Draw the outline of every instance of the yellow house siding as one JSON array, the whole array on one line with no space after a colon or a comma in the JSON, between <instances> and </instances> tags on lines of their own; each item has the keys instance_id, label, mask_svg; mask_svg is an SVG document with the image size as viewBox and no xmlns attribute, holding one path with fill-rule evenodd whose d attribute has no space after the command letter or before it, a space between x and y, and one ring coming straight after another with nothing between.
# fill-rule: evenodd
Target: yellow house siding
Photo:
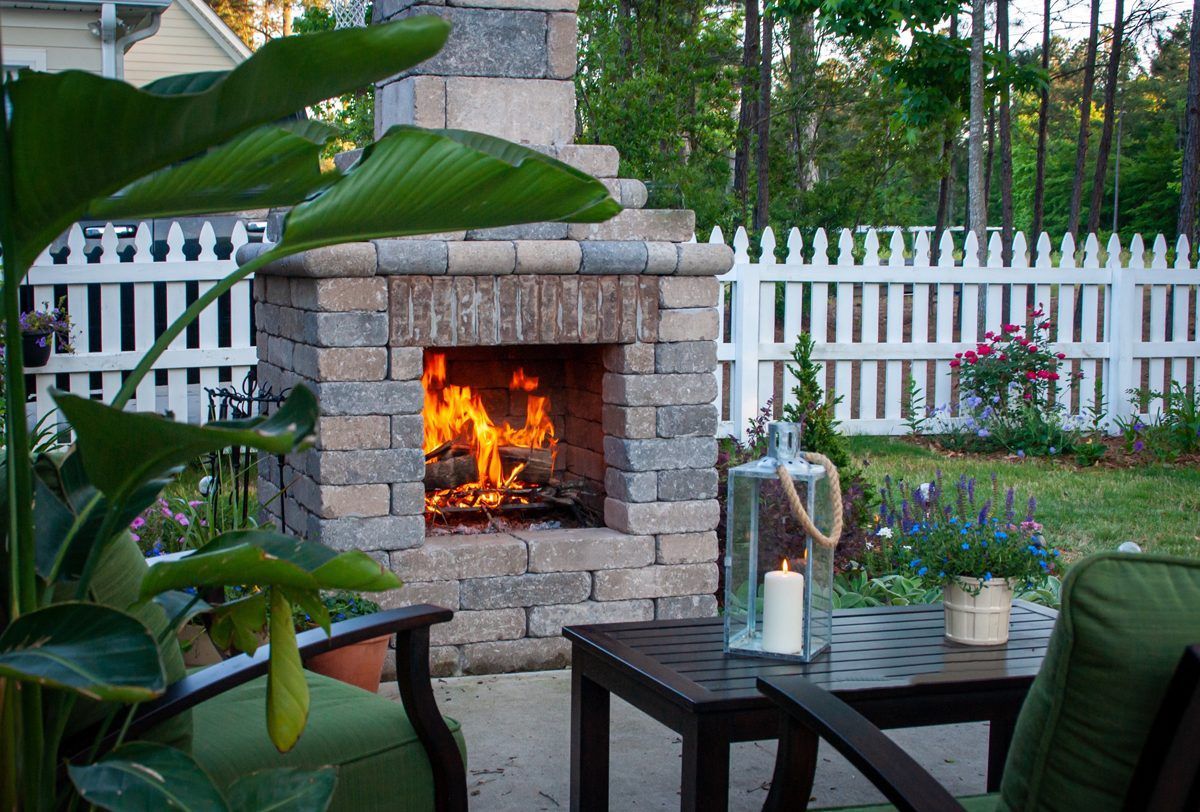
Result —
<instances>
[{"instance_id":1,"label":"yellow house siding","mask_svg":"<svg viewBox=\"0 0 1200 812\"><path fill-rule=\"evenodd\" d=\"M237 64L193 17L175 2L162 14L159 32L147 39L137 43L124 55L125 80L138 87L162 77L182 73L231 69Z\"/></svg>"},{"instance_id":2,"label":"yellow house siding","mask_svg":"<svg viewBox=\"0 0 1200 812\"><path fill-rule=\"evenodd\" d=\"M0 37L5 47L45 50L46 56L46 71L51 72L78 69L99 73L101 69L100 40L88 30L88 24L99 19L95 10L82 12L4 8L0 15Z\"/></svg>"}]
</instances>

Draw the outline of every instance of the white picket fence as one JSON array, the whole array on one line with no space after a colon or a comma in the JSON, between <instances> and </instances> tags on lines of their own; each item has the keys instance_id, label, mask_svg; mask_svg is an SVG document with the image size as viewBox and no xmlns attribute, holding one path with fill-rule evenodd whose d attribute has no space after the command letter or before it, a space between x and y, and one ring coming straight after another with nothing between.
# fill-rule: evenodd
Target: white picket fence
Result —
<instances>
[{"instance_id":1,"label":"white picket fence","mask_svg":"<svg viewBox=\"0 0 1200 812\"><path fill-rule=\"evenodd\" d=\"M1025 235L1015 234L1012 263L1003 265L999 234L989 241L986 263L980 268L974 234L965 239L963 265L955 265L953 240L945 233L938 261L932 265L928 235L916 233L908 254L900 231L885 235L890 251L881 258L881 236L872 229L865 234L861 262L854 257L854 237L848 229L840 233L835 257L830 257L826 232L818 229L807 252L798 229L790 230L785 259L777 260L775 236L768 228L761 237L762 258L752 263L747 233L740 228L734 237L735 265L722 277L721 328L718 349L722 433L743 437L748 423L770 399L777 415L784 404L793 402L794 378L784 370L798 335L804 330L815 338L814 358L825 364L827 393L842 398L835 413L847 433L898 434L907 432L903 408L909 375L927 406L949 405L956 414L957 380L949 361L1005 322L1031 326L1028 308L1041 305L1053 323L1053 351L1065 353L1064 371L1083 373L1076 381L1062 376L1053 395L1070 413L1088 418L1103 407L1108 428L1135 414L1127 392L1138 387L1164 392L1172 381L1195 388L1200 370L1200 272L1188 263L1187 241L1181 237L1171 267L1165 237L1157 236L1148 252L1141 235L1134 235L1125 251L1117 234L1110 239L1103 256L1096 236L1088 236L1078 265L1074 240L1064 236L1057 264L1053 264L1049 235L1039 236L1035 264L1030 266ZM1162 408L1158 400L1146 405L1150 415ZM725 242L718 228L709 242Z\"/></svg>"},{"instance_id":2,"label":"white picket fence","mask_svg":"<svg viewBox=\"0 0 1200 812\"><path fill-rule=\"evenodd\" d=\"M186 257L184 233L178 222L173 222L167 231L165 257L154 259L151 226L142 222L132 240L132 256L109 223L99 242L99 253L90 259L83 229L77 224L67 233L65 261L57 261L46 251L30 269L27 279L36 309L56 302L65 289L66 304L73 326L74 354L53 353L47 366L30 371L34 376L30 417L40 420L55 408L49 389L55 386L81 395L111 400L120 388L125 373L133 368L165 327L184 311L189 303L235 269L234 254L248 239L245 227L238 222L231 235L232 251L226 259L217 258L217 237L211 223L205 222L199 232L197 256ZM215 303L198 316L198 330L181 334L159 358L154 369L139 385L130 407L139 411L172 412L177 419L199 424L207 418L207 400L203 388L231 384L239 387L257 359L251 328L251 280L239 281L228 294L227 324L221 329L222 308ZM123 297L125 314L132 310L132 325L123 314Z\"/></svg>"}]
</instances>

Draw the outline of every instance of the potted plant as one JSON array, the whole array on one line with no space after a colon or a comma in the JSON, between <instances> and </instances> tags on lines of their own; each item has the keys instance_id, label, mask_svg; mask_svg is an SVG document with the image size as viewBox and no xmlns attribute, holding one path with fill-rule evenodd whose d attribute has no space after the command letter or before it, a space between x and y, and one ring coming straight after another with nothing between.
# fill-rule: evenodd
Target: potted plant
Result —
<instances>
[{"instance_id":1,"label":"potted plant","mask_svg":"<svg viewBox=\"0 0 1200 812\"><path fill-rule=\"evenodd\" d=\"M70 354L75 352L70 340L71 322L64 301L60 300L58 306L51 308L48 303L44 304L45 310L34 310L21 313L20 322L24 367L29 368L39 368L45 366L49 359L52 347L56 345L59 352Z\"/></svg>"},{"instance_id":2,"label":"potted plant","mask_svg":"<svg viewBox=\"0 0 1200 812\"><path fill-rule=\"evenodd\" d=\"M311 658L304 664L307 669L374 693L378 691L384 662L390 637L385 635L324 653ZM353 592L340 591L322 594L322 602L332 622L339 622L351 618L374 614L380 610L379 605ZM314 628L320 624L301 608L297 608L294 613L295 624L298 632Z\"/></svg>"},{"instance_id":3,"label":"potted plant","mask_svg":"<svg viewBox=\"0 0 1200 812\"><path fill-rule=\"evenodd\" d=\"M942 587L946 637L953 642L969 645L1000 645L1007 641L1014 590L1040 587L1058 568L1059 550L1046 545L1042 525L1035 520L1036 499L1029 498L1023 518L1015 510L1015 491L1011 487L1002 495L993 475L990 488L977 488L975 479L960 478L947 495L939 472L936 480L913 488L887 480L881 494L880 523L868 545L869 567L877 572L898 572L915 576L927 585Z\"/></svg>"}]
</instances>

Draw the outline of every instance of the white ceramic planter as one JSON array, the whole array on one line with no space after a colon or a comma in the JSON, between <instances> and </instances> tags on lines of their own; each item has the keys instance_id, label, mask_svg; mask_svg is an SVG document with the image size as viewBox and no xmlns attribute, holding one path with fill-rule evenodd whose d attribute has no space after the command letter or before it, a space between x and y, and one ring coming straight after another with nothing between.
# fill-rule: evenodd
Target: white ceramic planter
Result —
<instances>
[{"instance_id":1,"label":"white ceramic planter","mask_svg":"<svg viewBox=\"0 0 1200 812\"><path fill-rule=\"evenodd\" d=\"M1006 643L1009 635L1009 625L1013 596L1013 585L1006 579L993 579L987 582L974 578L962 578L943 587L945 635L948 640L961 644L986 646ZM966 584L972 592L962 588L961 584ZM971 594L978 586L978 595Z\"/></svg>"}]
</instances>

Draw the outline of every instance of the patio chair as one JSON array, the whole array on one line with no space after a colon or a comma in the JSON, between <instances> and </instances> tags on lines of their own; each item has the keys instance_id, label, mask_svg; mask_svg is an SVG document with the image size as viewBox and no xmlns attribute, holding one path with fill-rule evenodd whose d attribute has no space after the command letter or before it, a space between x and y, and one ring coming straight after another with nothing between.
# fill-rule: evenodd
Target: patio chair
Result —
<instances>
[{"instance_id":1,"label":"patio chair","mask_svg":"<svg viewBox=\"0 0 1200 812\"><path fill-rule=\"evenodd\" d=\"M309 720L295 748L281 755L268 739L265 716L267 648L260 648L254 656L242 655L185 675L179 646L172 636L163 654L171 686L161 699L139 706L125 738L157 740L189 751L220 787L225 788L241 776L265 768L290 766L309 769L327 765L337 766L337 782L330 809L359 812L378 810L466 812L465 747L457 721L441 717L433 696L428 665L430 625L450 621L454 612L427 604L386 611L333 624L330 638L319 629L297 635L302 659L385 634L393 634L401 704L306 670L310 697ZM137 545L129 538L114 545L97 572L95 599L123 608L133 603L147 565ZM166 626L166 615L151 604L157 615L141 618L153 628ZM94 741L93 727L76 738L81 752ZM115 745L115 731L103 740L102 750Z\"/></svg>"},{"instance_id":2,"label":"patio chair","mask_svg":"<svg viewBox=\"0 0 1200 812\"><path fill-rule=\"evenodd\" d=\"M808 804L808 787L787 774L788 742L815 735L827 740L895 805L857 807L862 810L895 809L926 812L957 810L1085 810L1092 812L1111 810L1200 810L1200 639L1200 561L1150 555L1101 554L1082 560L1071 569L1063 589L1062 607L1045 659L1020 712L998 794L955 798L873 724L833 695L799 678L766 678L758 680L759 689L781 706L783 720L775 776L765 810L804 810Z\"/></svg>"}]
</instances>

